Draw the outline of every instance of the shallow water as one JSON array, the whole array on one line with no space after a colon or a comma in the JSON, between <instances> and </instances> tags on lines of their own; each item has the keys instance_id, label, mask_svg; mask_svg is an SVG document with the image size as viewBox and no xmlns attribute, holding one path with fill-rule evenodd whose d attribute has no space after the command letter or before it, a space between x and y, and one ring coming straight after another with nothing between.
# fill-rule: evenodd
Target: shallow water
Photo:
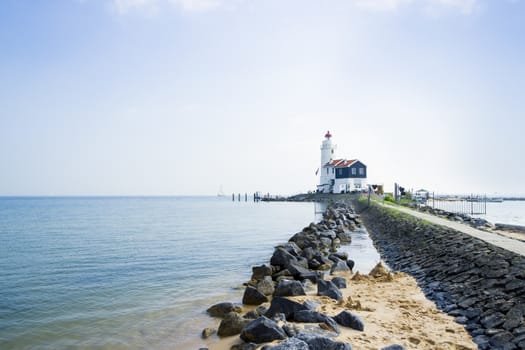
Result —
<instances>
[{"instance_id":1,"label":"shallow water","mask_svg":"<svg viewBox=\"0 0 525 350\"><path fill-rule=\"evenodd\" d=\"M316 219L316 206L312 203L273 203L231 202L228 198L206 197L112 197L108 198L0 198L0 349L127 348L185 348L183 344L197 337L202 329L217 322L204 313L212 303L228 300L240 302L242 291L235 288L250 278L252 265L268 262L275 245L284 241ZM379 259L366 233L355 232L353 245L344 247L356 262L356 269L367 272Z\"/></svg>"}]
</instances>

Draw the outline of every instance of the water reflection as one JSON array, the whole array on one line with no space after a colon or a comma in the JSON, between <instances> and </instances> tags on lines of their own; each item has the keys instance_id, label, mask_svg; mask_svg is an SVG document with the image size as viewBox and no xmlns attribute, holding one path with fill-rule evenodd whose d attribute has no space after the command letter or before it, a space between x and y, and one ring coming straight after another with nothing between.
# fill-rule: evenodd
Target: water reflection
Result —
<instances>
[{"instance_id":1,"label":"water reflection","mask_svg":"<svg viewBox=\"0 0 525 350\"><path fill-rule=\"evenodd\" d=\"M368 274L373 267L379 262L382 262L386 267L386 265L375 248L366 228L362 227L357 229L351 233L352 243L343 245L337 250L348 253L350 259L354 260L355 264L353 272L359 271L361 273Z\"/></svg>"},{"instance_id":2,"label":"water reflection","mask_svg":"<svg viewBox=\"0 0 525 350\"><path fill-rule=\"evenodd\" d=\"M355 264L353 270L354 272L358 271L361 273L368 274L373 267L379 262L382 262L386 267L386 263L382 261L380 256L373 244L373 242L365 228L361 227L351 233L352 239L352 243L343 245L337 250L348 253L350 259L354 260ZM315 202L315 219L317 223L323 219L323 214L326 210L329 204L325 202Z\"/></svg>"}]
</instances>

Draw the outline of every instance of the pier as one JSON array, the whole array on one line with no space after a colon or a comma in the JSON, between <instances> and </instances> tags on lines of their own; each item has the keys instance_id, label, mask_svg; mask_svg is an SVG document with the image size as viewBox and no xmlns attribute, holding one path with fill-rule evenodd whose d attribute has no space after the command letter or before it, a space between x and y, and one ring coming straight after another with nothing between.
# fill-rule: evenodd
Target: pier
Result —
<instances>
[{"instance_id":1,"label":"pier","mask_svg":"<svg viewBox=\"0 0 525 350\"><path fill-rule=\"evenodd\" d=\"M235 202L237 198L238 203L239 202L244 201L244 202L248 202L248 193L244 193L244 195L240 194L242 193L235 194L237 193L232 193L232 202ZM253 197L251 196L249 197L253 198L254 203L255 202L258 202L262 200L262 196L261 196L260 192L255 192L253 193Z\"/></svg>"}]
</instances>

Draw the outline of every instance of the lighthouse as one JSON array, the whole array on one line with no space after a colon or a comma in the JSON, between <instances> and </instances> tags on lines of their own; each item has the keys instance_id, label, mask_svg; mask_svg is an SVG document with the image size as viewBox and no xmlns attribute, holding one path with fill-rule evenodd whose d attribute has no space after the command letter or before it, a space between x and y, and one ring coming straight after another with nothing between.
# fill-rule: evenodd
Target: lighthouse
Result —
<instances>
[{"instance_id":1,"label":"lighthouse","mask_svg":"<svg viewBox=\"0 0 525 350\"><path fill-rule=\"evenodd\" d=\"M317 187L317 192L324 193L341 193L358 192L366 189L367 169L366 165L357 159L335 159L335 153L336 145L332 143L332 135L328 130L322 142L321 148L321 165L319 169L319 184Z\"/></svg>"},{"instance_id":2,"label":"lighthouse","mask_svg":"<svg viewBox=\"0 0 525 350\"><path fill-rule=\"evenodd\" d=\"M330 169L326 166L333 161L336 145L332 143L332 135L328 130L327 132L321 146L321 162L319 170L320 172L320 176L318 190L320 192L329 192L330 187L333 185L331 182L332 177L330 173L334 169Z\"/></svg>"}]
</instances>

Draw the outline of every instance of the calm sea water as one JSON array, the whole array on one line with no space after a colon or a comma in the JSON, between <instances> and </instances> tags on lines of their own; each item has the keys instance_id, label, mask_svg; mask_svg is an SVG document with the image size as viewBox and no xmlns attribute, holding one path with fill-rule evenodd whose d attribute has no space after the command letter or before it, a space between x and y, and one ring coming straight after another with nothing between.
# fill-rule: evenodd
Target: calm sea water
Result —
<instances>
[{"instance_id":1,"label":"calm sea water","mask_svg":"<svg viewBox=\"0 0 525 350\"><path fill-rule=\"evenodd\" d=\"M480 216L492 223L501 223L508 224L521 225L525 226L525 201L505 201L501 203L487 203L487 215Z\"/></svg>"},{"instance_id":2,"label":"calm sea water","mask_svg":"<svg viewBox=\"0 0 525 350\"><path fill-rule=\"evenodd\" d=\"M504 201L500 203L496 202L486 202L486 214L480 215L473 215L477 217L483 218L494 224L499 223L519 225L525 225L525 201ZM439 208L451 211L457 210L463 208L463 210L469 210L469 204L458 204L459 202L453 202L440 201L438 205ZM476 203L474 209L482 208L483 203ZM431 200L428 205L432 205Z\"/></svg>"},{"instance_id":3,"label":"calm sea water","mask_svg":"<svg viewBox=\"0 0 525 350\"><path fill-rule=\"evenodd\" d=\"M216 302L228 300L239 302L242 296L239 286L250 277L252 265L268 262L275 246L316 219L316 208L314 203L274 203L232 202L228 199L213 197L175 197L89 198L0 198L0 349L124 348L188 349L204 327L216 326L216 322L205 314L205 309ZM363 272L379 260L366 233L356 233L354 239L358 264Z\"/></svg>"}]
</instances>

